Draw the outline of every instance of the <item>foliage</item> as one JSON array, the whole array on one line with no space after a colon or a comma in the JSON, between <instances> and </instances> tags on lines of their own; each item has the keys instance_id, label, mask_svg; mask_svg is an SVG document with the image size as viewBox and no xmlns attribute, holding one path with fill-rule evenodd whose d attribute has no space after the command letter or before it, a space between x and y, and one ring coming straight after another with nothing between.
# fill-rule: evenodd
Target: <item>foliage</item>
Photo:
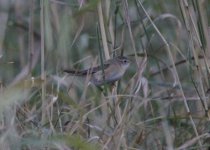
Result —
<instances>
[{"instance_id":1,"label":"foliage","mask_svg":"<svg viewBox=\"0 0 210 150\"><path fill-rule=\"evenodd\" d=\"M203 149L209 148L209 95L210 34L209 29L209 4L208 0L174 1L149 0L145 1L135 0L108 0L104 1L96 0L85 1L81 0L18 0L14 1L0 0L0 24L1 28L0 35L0 61L1 67L0 114L1 124L0 145L1 149L64 149L68 150L109 149ZM108 59L119 55L126 56L131 60L132 64L120 81L112 85L98 87L89 84L88 76L82 78L65 74L62 70L68 68L82 69L101 64Z\"/></svg>"}]
</instances>

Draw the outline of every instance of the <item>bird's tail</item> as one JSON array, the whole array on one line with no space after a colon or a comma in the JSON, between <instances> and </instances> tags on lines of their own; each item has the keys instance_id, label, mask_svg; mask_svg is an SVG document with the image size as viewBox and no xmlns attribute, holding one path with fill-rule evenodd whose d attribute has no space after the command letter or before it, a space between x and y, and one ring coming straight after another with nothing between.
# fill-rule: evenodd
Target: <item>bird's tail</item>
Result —
<instances>
[{"instance_id":1,"label":"bird's tail","mask_svg":"<svg viewBox=\"0 0 210 150\"><path fill-rule=\"evenodd\" d=\"M84 70L78 70L68 69L64 69L63 72L65 72L71 75L78 76L85 76L89 74L92 74L92 71L90 69Z\"/></svg>"}]
</instances>

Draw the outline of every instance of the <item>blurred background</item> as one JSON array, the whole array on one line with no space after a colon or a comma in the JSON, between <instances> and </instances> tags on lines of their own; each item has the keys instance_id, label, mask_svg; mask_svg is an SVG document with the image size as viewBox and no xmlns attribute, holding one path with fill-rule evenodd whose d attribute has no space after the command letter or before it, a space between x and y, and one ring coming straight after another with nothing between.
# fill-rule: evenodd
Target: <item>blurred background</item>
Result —
<instances>
[{"instance_id":1,"label":"blurred background","mask_svg":"<svg viewBox=\"0 0 210 150\"><path fill-rule=\"evenodd\" d=\"M101 149L110 150L127 149L131 150L138 149L209 149L210 144L209 137L209 100L210 88L209 84L210 34L209 26L210 20L210 4L208 0L181 0L177 1L171 0L167 1L159 0L108 0L104 1L94 0L0 0L0 98L0 139L0 148L5 149L22 149L26 150L39 149L59 149L64 150L77 149L84 150ZM63 73L63 69L72 68L83 69L100 64L100 60L105 61L120 55L127 57L133 62L121 80L113 85L98 87L88 84L88 77L80 78Z\"/></svg>"}]
</instances>

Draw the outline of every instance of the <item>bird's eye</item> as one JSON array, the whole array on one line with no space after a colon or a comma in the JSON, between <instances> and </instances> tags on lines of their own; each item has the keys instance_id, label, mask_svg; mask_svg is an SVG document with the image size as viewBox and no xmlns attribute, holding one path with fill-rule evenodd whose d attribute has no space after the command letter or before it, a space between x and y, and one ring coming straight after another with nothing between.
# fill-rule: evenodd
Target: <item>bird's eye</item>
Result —
<instances>
[{"instance_id":1,"label":"bird's eye","mask_svg":"<svg viewBox=\"0 0 210 150\"><path fill-rule=\"evenodd\" d=\"M125 59L124 58L123 63L126 63L129 62Z\"/></svg>"}]
</instances>

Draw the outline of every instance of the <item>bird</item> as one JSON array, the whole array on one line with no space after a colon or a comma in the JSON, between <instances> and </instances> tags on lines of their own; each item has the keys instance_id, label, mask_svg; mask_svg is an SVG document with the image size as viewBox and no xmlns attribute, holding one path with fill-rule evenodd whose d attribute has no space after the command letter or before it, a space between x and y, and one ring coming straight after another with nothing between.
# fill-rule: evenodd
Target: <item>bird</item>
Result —
<instances>
[{"instance_id":1,"label":"bird","mask_svg":"<svg viewBox=\"0 0 210 150\"><path fill-rule=\"evenodd\" d=\"M90 83L94 84L96 86L101 86L105 84L112 84L116 81L120 80L123 76L130 65L130 61L127 57L123 56L118 56L104 62L103 67L100 65L83 70L65 69L62 71L71 75L76 76L86 76L90 75Z\"/></svg>"}]
</instances>

